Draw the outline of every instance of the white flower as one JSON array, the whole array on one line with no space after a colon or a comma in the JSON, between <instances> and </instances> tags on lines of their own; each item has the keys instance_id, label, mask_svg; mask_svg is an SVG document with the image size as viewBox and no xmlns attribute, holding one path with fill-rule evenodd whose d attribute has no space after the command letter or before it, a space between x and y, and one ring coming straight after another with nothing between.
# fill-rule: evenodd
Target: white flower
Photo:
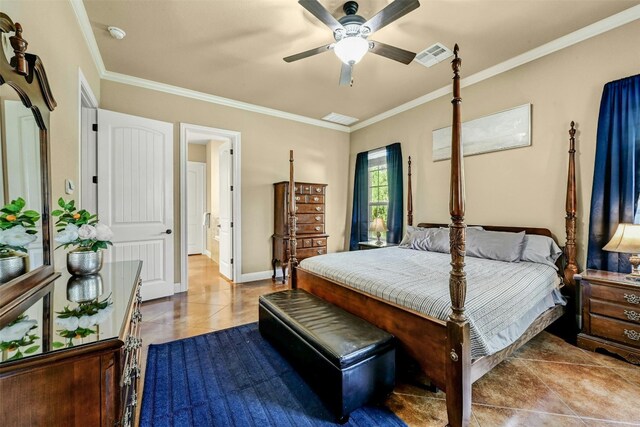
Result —
<instances>
[{"instance_id":1,"label":"white flower","mask_svg":"<svg viewBox=\"0 0 640 427\"><path fill-rule=\"evenodd\" d=\"M111 229L107 226L103 224L99 223L95 225L96 236L96 240L101 241L110 241L113 237L113 233Z\"/></svg>"},{"instance_id":2,"label":"white flower","mask_svg":"<svg viewBox=\"0 0 640 427\"><path fill-rule=\"evenodd\" d=\"M33 326L37 325L37 321L33 320L29 320L28 316L24 316L26 317L13 325L5 327L0 330L0 342L18 341L25 337L29 331Z\"/></svg>"},{"instance_id":3,"label":"white flower","mask_svg":"<svg viewBox=\"0 0 640 427\"><path fill-rule=\"evenodd\" d=\"M71 243L78 239L78 234L79 228L74 224L68 224L65 229L58 233L59 234L55 237L55 241L61 244Z\"/></svg>"},{"instance_id":4,"label":"white flower","mask_svg":"<svg viewBox=\"0 0 640 427\"><path fill-rule=\"evenodd\" d=\"M94 325L95 325L94 320L95 315L90 315L92 316L81 316L78 320L78 326L81 328L89 328Z\"/></svg>"},{"instance_id":5,"label":"white flower","mask_svg":"<svg viewBox=\"0 0 640 427\"><path fill-rule=\"evenodd\" d=\"M57 326L64 330L73 331L74 331L78 328L79 324L79 319L74 316L70 316L72 317L63 318L57 317L55 322Z\"/></svg>"},{"instance_id":6,"label":"white flower","mask_svg":"<svg viewBox=\"0 0 640 427\"><path fill-rule=\"evenodd\" d=\"M86 240L95 239L96 237L96 228L93 226L88 224L84 224L79 228L78 233L78 237L82 240Z\"/></svg>"},{"instance_id":7,"label":"white flower","mask_svg":"<svg viewBox=\"0 0 640 427\"><path fill-rule=\"evenodd\" d=\"M27 245L37 239L36 235L30 234L27 233L25 228L21 224L11 228L3 231L0 234L0 243L12 246L22 247Z\"/></svg>"}]
</instances>

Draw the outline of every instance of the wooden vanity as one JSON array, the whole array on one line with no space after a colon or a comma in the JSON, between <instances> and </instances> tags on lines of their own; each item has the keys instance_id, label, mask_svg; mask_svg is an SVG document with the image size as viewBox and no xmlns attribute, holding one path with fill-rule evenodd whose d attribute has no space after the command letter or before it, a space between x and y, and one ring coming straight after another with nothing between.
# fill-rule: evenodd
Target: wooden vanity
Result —
<instances>
[{"instance_id":1,"label":"wooden vanity","mask_svg":"<svg viewBox=\"0 0 640 427\"><path fill-rule=\"evenodd\" d=\"M24 313L38 323L31 332L38 337L29 347L39 346L32 354L25 354L14 360L5 360L16 355L16 350L3 352L4 361L0 361L0 413L5 420L10 417L12 426L58 425L63 426L134 426L136 407L139 403L140 357L141 344L140 333L141 314L140 309L140 260L106 264L98 275L73 277L66 272L44 289L44 295L33 295ZM84 337L65 338L64 325L59 321L60 313L67 307L71 310L84 305L107 300L109 313L100 323L87 327L94 332Z\"/></svg>"}]
</instances>

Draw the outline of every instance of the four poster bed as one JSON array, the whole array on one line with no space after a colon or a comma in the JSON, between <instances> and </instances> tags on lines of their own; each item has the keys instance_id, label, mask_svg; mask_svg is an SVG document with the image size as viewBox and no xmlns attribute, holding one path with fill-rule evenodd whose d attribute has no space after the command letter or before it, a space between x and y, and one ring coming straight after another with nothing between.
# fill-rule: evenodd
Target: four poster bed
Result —
<instances>
[{"instance_id":1,"label":"four poster bed","mask_svg":"<svg viewBox=\"0 0 640 427\"><path fill-rule=\"evenodd\" d=\"M303 289L395 335L404 351L415 360L433 384L446 392L448 420L450 426L465 426L469 424L471 409L471 385L534 336L562 316L565 307L556 300L550 302L549 298L564 281L565 288L573 290L573 275L577 272L575 236L576 219L575 152L575 129L572 121L570 132L569 169L567 185L565 265L561 280L553 267L528 262L512 263L519 271L505 270L505 262L470 257L465 265L466 226L464 222L465 200L460 108L461 103L459 73L461 62L456 44L453 62L453 112L450 209L452 224L448 226L450 254L438 254L392 248L356 252L341 268L340 260L346 253L325 255L308 259L299 266L296 257L295 200L293 192L289 195L289 240L292 288ZM523 282L534 283L527 288L536 290L546 286L547 290L537 292L540 303L533 303L525 309L530 319L505 335L512 335L507 344L491 339L481 341L487 330L498 327L494 314L509 304L499 298L508 292L502 287L492 291L501 276L528 277ZM428 298L418 299L410 292L419 287L434 287L445 293L445 306L432 301L428 304L437 307L436 314L426 314L422 308ZM542 228L484 226L487 231L524 232L528 235L551 236L551 231ZM380 289L370 288L387 265L395 264L396 274ZM369 278L364 268L358 269L358 257L365 257L377 257L376 269ZM409 157L408 186L408 224L413 226L413 207L411 183L411 161ZM516 290L511 292L523 301L534 300L523 288L506 284ZM508 316L519 309L512 305L504 310L506 322L514 321ZM290 156L290 188L294 188L293 152ZM420 223L419 228L439 228L445 225ZM467 272L472 280L467 307ZM323 260L334 260L334 264L321 264ZM420 270L427 267L434 270L430 273ZM433 284L439 276L441 284ZM490 291L497 293L487 299Z\"/></svg>"}]
</instances>

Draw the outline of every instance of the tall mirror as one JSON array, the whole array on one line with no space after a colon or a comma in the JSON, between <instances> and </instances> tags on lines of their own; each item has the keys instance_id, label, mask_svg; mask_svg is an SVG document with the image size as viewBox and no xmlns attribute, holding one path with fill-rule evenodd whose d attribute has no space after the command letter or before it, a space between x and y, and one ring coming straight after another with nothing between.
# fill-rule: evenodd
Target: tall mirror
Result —
<instances>
[{"instance_id":1,"label":"tall mirror","mask_svg":"<svg viewBox=\"0 0 640 427\"><path fill-rule=\"evenodd\" d=\"M56 105L49 86L43 64L38 56L27 52L28 43L23 37L23 29L19 23L15 23L6 15L0 12L0 318L20 309L21 301L46 286L55 276L52 263L52 231L50 215L50 172L48 139L49 115Z\"/></svg>"}]
</instances>

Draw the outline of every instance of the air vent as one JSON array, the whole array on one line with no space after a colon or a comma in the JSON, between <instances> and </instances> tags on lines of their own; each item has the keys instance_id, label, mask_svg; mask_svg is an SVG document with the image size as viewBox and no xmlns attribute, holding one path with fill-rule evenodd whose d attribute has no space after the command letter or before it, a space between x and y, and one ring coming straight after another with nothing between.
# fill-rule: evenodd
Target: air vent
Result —
<instances>
[{"instance_id":1,"label":"air vent","mask_svg":"<svg viewBox=\"0 0 640 427\"><path fill-rule=\"evenodd\" d=\"M343 125L348 126L359 121L359 119L340 114L332 112L326 116L321 119L323 120Z\"/></svg>"},{"instance_id":2,"label":"air vent","mask_svg":"<svg viewBox=\"0 0 640 427\"><path fill-rule=\"evenodd\" d=\"M453 52L447 47L440 43L436 43L416 55L415 61L427 67L431 67L439 63L452 56Z\"/></svg>"}]
</instances>

